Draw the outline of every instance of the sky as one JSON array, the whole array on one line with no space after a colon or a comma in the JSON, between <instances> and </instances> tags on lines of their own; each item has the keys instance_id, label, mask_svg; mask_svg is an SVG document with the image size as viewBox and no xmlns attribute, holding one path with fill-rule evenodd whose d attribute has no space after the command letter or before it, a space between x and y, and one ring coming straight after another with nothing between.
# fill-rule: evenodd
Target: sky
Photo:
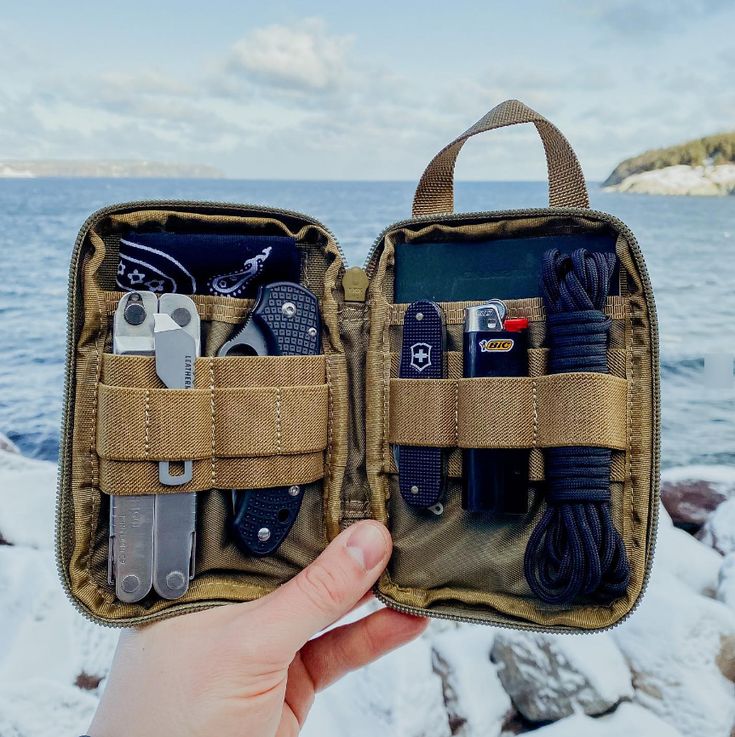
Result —
<instances>
[{"instance_id":1,"label":"sky","mask_svg":"<svg viewBox=\"0 0 735 737\"><path fill-rule=\"evenodd\" d=\"M374 0L370 2L226 2L218 0L107 3L48 0L0 1L0 159L137 159L213 165L230 177L261 179L414 180L438 150L504 98L518 98L548 117L570 138L589 180L603 179L620 160L645 150L735 128L735 3L726 0L531 0L435 3ZM527 125L483 135L466 146L457 166L457 178L472 180L544 179L543 151L532 127Z\"/></svg>"}]
</instances>

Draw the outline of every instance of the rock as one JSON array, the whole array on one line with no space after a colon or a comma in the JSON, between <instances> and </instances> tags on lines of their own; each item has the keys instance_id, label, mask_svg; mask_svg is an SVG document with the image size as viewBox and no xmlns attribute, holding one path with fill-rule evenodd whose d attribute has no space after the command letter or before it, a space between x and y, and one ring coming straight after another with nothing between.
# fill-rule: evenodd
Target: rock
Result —
<instances>
[{"instance_id":1,"label":"rock","mask_svg":"<svg viewBox=\"0 0 735 737\"><path fill-rule=\"evenodd\" d=\"M713 166L690 166L683 163L658 169L631 174L618 184L605 188L606 190L624 192L659 195L725 196L735 191L735 165L730 163Z\"/></svg>"},{"instance_id":2,"label":"rock","mask_svg":"<svg viewBox=\"0 0 735 737\"><path fill-rule=\"evenodd\" d=\"M707 596L714 597L717 591L720 568L722 563L722 556L710 547L701 543L688 533L671 525L668 516L660 515L658 535L654 565L671 573L695 592Z\"/></svg>"},{"instance_id":3,"label":"rock","mask_svg":"<svg viewBox=\"0 0 735 737\"><path fill-rule=\"evenodd\" d=\"M694 465L668 469L662 473L661 498L675 525L679 526L690 531L695 532L703 525L711 512L727 499L735 496L735 467L723 465L699 466Z\"/></svg>"},{"instance_id":4,"label":"rock","mask_svg":"<svg viewBox=\"0 0 735 737\"><path fill-rule=\"evenodd\" d=\"M534 737L577 737L640 737L682 737L680 732L650 712L636 704L622 703L613 713L597 718L592 718L583 714L576 714L534 731Z\"/></svg>"},{"instance_id":5,"label":"rock","mask_svg":"<svg viewBox=\"0 0 735 737\"><path fill-rule=\"evenodd\" d=\"M735 551L735 496L722 503L709 517L697 536L700 541L724 555Z\"/></svg>"},{"instance_id":6,"label":"rock","mask_svg":"<svg viewBox=\"0 0 735 737\"><path fill-rule=\"evenodd\" d=\"M656 565L648 589L639 606L629 619L612 631L612 635L625 656L633 673L635 700L689 737L729 737L735 723L735 686L732 682L732 653L735 646L735 613L720 602L695 594L663 567Z\"/></svg>"},{"instance_id":7,"label":"rock","mask_svg":"<svg viewBox=\"0 0 735 737\"><path fill-rule=\"evenodd\" d=\"M444 703L452 733L456 737L473 737L478 734L484 737L497 737L514 714L510 698L503 688L497 673L497 666L489 660L496 632L490 628L461 625L441 633L433 638L433 668L442 681Z\"/></svg>"},{"instance_id":8,"label":"rock","mask_svg":"<svg viewBox=\"0 0 735 737\"><path fill-rule=\"evenodd\" d=\"M631 675L625 661L609 634L603 633L574 637L516 632L503 632L496 636L492 657L499 665L499 677L517 709L527 719L533 721L557 720L579 711L589 714L600 714L610 709L622 700L633 697Z\"/></svg>"},{"instance_id":9,"label":"rock","mask_svg":"<svg viewBox=\"0 0 735 737\"><path fill-rule=\"evenodd\" d=\"M5 434L0 432L0 450L7 453L20 454L20 450Z\"/></svg>"}]
</instances>

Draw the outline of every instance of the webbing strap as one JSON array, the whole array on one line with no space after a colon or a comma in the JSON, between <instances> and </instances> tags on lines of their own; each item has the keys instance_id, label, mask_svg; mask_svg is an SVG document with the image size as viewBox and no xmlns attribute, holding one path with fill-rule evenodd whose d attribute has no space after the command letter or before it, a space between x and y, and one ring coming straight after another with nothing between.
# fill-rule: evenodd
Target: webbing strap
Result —
<instances>
[{"instance_id":1,"label":"webbing strap","mask_svg":"<svg viewBox=\"0 0 735 737\"><path fill-rule=\"evenodd\" d=\"M533 123L541 138L546 154L549 185L549 202L551 207L590 207L584 176L578 160L570 144L560 130L539 113L517 100L507 100L496 106L466 131L440 151L427 166L420 180L414 197L413 208L413 217L434 214L451 213L454 209L454 171L457 157L465 142L471 137L483 132L516 124Z\"/></svg>"},{"instance_id":2,"label":"webbing strap","mask_svg":"<svg viewBox=\"0 0 735 737\"><path fill-rule=\"evenodd\" d=\"M624 450L627 446L627 381L619 377L589 372L547 375L536 377L500 377L423 380L391 378L389 440L393 444L435 447L498 448L540 448L582 445Z\"/></svg>"},{"instance_id":3,"label":"webbing strap","mask_svg":"<svg viewBox=\"0 0 735 737\"><path fill-rule=\"evenodd\" d=\"M180 390L114 386L99 384L97 423L97 454L101 459L137 461L200 459L215 457L243 457L308 453L327 449L328 384L279 387L244 387Z\"/></svg>"},{"instance_id":4,"label":"webbing strap","mask_svg":"<svg viewBox=\"0 0 735 737\"><path fill-rule=\"evenodd\" d=\"M191 481L181 486L167 487L160 484L157 464L149 462L108 460L102 459L99 466L99 489L107 494L126 495L192 492L199 492L217 488L222 489L241 488L246 479L248 489L265 489L283 485L283 480L288 478L289 484L304 484L318 480L325 475L324 452L304 454L239 458L193 460L193 476Z\"/></svg>"}]
</instances>

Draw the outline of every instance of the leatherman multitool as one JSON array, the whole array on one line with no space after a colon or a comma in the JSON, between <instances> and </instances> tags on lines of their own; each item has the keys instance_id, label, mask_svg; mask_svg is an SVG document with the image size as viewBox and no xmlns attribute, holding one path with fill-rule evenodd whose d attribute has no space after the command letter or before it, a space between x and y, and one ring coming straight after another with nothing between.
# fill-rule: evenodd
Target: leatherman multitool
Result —
<instances>
[{"instance_id":1,"label":"leatherman multitool","mask_svg":"<svg viewBox=\"0 0 735 737\"><path fill-rule=\"evenodd\" d=\"M172 493L155 495L110 496L110 541L108 563L108 580L115 585L117 599L124 602L140 602L153 588L162 598L175 599L184 594L194 573L196 510L196 495L192 493ZM113 352L122 355L155 355L156 373L166 387L173 389L188 389L194 386L196 356L200 356L200 320L195 304L188 296L176 294L162 294L159 300L154 293L141 291L128 293L121 299L115 313L113 329ZM182 472L174 473L170 461L159 461L159 481L166 486L179 486L191 481L193 471L192 460L181 460Z\"/></svg>"},{"instance_id":2,"label":"leatherman multitool","mask_svg":"<svg viewBox=\"0 0 735 737\"><path fill-rule=\"evenodd\" d=\"M321 352L321 332L318 300L312 292L293 282L275 282L260 287L253 310L243 328L219 350L218 356L248 355L315 355ZM292 485L266 489L232 491L233 514L230 527L235 542L246 553L258 557L273 554L291 530L301 506L303 491L300 485Z\"/></svg>"}]
</instances>

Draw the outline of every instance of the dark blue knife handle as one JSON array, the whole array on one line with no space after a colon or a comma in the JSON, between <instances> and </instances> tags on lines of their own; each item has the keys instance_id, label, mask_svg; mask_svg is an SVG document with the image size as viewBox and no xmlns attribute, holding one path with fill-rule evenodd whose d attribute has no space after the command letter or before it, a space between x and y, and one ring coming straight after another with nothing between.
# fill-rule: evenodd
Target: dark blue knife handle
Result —
<instances>
[{"instance_id":1,"label":"dark blue knife handle","mask_svg":"<svg viewBox=\"0 0 735 737\"><path fill-rule=\"evenodd\" d=\"M245 552L255 557L269 556L275 552L291 530L300 509L304 493L304 486L292 486L257 490L233 491L233 515L231 521L231 532L238 546ZM291 492L298 489L296 493Z\"/></svg>"},{"instance_id":2,"label":"dark blue knife handle","mask_svg":"<svg viewBox=\"0 0 735 737\"><path fill-rule=\"evenodd\" d=\"M436 303L426 300L411 303L406 312L403 327L403 335L399 371L399 377L419 380L445 377L445 331L443 313ZM399 473L399 488L402 497L407 504L417 508L428 508L438 503L442 495L444 486L444 457L442 448L410 446L397 447L396 459Z\"/></svg>"},{"instance_id":3,"label":"dark blue knife handle","mask_svg":"<svg viewBox=\"0 0 735 737\"><path fill-rule=\"evenodd\" d=\"M320 338L321 334L319 308L317 297L307 289L293 282L274 282L261 287L250 318L264 335L269 355L315 355L321 352Z\"/></svg>"},{"instance_id":4,"label":"dark blue knife handle","mask_svg":"<svg viewBox=\"0 0 735 737\"><path fill-rule=\"evenodd\" d=\"M318 300L313 293L297 284L289 282L274 282L261 287L250 317L254 328L259 331L269 355L315 355L321 353L321 327ZM288 535L299 513L304 493L304 486L292 485L256 490L233 490L233 511L230 528L233 539L244 553L257 557L269 556L275 552Z\"/></svg>"}]
</instances>

